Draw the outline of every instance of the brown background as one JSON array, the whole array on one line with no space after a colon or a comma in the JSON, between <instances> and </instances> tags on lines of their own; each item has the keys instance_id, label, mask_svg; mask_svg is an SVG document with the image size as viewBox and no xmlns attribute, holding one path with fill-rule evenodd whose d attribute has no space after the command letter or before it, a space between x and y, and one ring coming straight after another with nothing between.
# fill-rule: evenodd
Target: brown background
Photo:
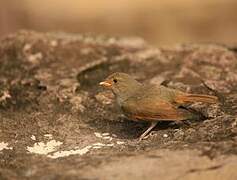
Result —
<instances>
[{"instance_id":1,"label":"brown background","mask_svg":"<svg viewBox=\"0 0 237 180\"><path fill-rule=\"evenodd\" d=\"M31 29L41 31L62 31L80 33L89 33L87 32L124 36L141 36L151 43L157 45L171 44L175 43L200 42L235 43L237 39L235 33L237 29L237 1L233 0L208 0L204 1L196 0L168 0L164 1L144 0L135 0L131 1L127 0L114 1L108 0L98 0L94 1L82 0L23 0L19 1L15 0L1 0L0 5L0 37L10 32L14 32L20 29Z\"/></svg>"}]
</instances>

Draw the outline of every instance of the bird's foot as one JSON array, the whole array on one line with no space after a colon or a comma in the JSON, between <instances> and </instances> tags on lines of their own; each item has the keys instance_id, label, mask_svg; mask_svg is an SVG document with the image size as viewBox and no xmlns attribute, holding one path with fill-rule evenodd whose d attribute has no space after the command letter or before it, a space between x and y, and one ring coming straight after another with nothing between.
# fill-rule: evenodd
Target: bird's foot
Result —
<instances>
[{"instance_id":1,"label":"bird's foot","mask_svg":"<svg viewBox=\"0 0 237 180\"><path fill-rule=\"evenodd\" d=\"M157 125L157 122L152 122L148 129L139 137L139 142L143 140L148 138L151 134L152 133L150 133L153 128Z\"/></svg>"},{"instance_id":2,"label":"bird's foot","mask_svg":"<svg viewBox=\"0 0 237 180\"><path fill-rule=\"evenodd\" d=\"M149 134L143 137L141 135L139 138L139 142L142 142L140 141L145 140L149 138L150 137L154 136L155 134L154 130L153 132L152 130Z\"/></svg>"},{"instance_id":3,"label":"bird's foot","mask_svg":"<svg viewBox=\"0 0 237 180\"><path fill-rule=\"evenodd\" d=\"M143 140L148 139L149 135L142 136L143 134L139 137L138 143L139 142L141 142Z\"/></svg>"}]
</instances>

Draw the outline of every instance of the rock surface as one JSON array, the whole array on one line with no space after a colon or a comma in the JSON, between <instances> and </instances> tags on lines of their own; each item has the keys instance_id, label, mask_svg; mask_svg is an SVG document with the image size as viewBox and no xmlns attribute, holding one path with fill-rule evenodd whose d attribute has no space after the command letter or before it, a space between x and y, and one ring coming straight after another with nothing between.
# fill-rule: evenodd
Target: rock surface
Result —
<instances>
[{"instance_id":1,"label":"rock surface","mask_svg":"<svg viewBox=\"0 0 237 180\"><path fill-rule=\"evenodd\" d=\"M113 38L102 36L80 35L57 33L45 34L23 31L1 39L0 48L0 161L0 179L158 179L230 179L237 179L237 115L237 56L235 48L222 45L206 44L198 44L178 45L171 47L155 48L150 46L140 39ZM126 72L134 76L139 80L146 83L161 83L169 87L180 89L187 92L214 94L220 98L220 104L209 105L197 103L192 105L193 109L197 110L207 117L202 121L188 121L182 124L160 122L149 138L141 142L136 140L148 124L129 121L119 113L118 109L113 102L113 95L97 86L107 75L117 71Z\"/></svg>"}]
</instances>

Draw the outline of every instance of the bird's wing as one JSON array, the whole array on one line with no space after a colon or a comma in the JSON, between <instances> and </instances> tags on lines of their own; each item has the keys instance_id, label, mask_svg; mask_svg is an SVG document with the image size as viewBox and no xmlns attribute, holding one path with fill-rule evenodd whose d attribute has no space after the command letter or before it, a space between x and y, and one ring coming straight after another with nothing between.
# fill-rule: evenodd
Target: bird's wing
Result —
<instances>
[{"instance_id":1,"label":"bird's wing","mask_svg":"<svg viewBox=\"0 0 237 180\"><path fill-rule=\"evenodd\" d=\"M201 102L208 103L213 104L211 103L216 103L218 102L218 98L215 96L208 95L196 94L180 93L175 96L174 101L178 104L184 104L196 102Z\"/></svg>"},{"instance_id":2,"label":"bird's wing","mask_svg":"<svg viewBox=\"0 0 237 180\"><path fill-rule=\"evenodd\" d=\"M144 97L139 99L137 98L130 98L123 103L122 105L122 109L125 113L126 114L132 118L136 119L152 121L155 120L184 120L189 118L190 114L187 110L181 109L180 109L174 105L167 101L158 97L152 98L148 97Z\"/></svg>"},{"instance_id":3,"label":"bird's wing","mask_svg":"<svg viewBox=\"0 0 237 180\"><path fill-rule=\"evenodd\" d=\"M159 95L160 98L169 102L172 102L178 106L187 104L195 102L213 103L217 103L218 102L218 98L215 96L199 94L191 94L179 91L180 90L171 89L163 86L159 86L155 88L151 88L153 89L155 94Z\"/></svg>"}]
</instances>

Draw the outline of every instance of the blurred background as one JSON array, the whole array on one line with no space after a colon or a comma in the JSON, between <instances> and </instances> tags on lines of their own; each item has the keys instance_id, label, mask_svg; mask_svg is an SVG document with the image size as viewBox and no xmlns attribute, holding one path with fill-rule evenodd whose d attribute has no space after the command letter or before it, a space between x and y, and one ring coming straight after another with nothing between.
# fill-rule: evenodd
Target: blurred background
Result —
<instances>
[{"instance_id":1,"label":"blurred background","mask_svg":"<svg viewBox=\"0 0 237 180\"><path fill-rule=\"evenodd\" d=\"M0 0L0 38L6 34L14 32L20 29L30 29L44 32L49 31L61 31L77 33L99 33L120 36L139 36L143 38L147 41L155 45L167 45L177 43L201 42L233 43L237 42L237 0L206 0L204 1L198 0L119 0L115 1L111 0L95 0L93 1L83 0Z\"/></svg>"}]
</instances>

